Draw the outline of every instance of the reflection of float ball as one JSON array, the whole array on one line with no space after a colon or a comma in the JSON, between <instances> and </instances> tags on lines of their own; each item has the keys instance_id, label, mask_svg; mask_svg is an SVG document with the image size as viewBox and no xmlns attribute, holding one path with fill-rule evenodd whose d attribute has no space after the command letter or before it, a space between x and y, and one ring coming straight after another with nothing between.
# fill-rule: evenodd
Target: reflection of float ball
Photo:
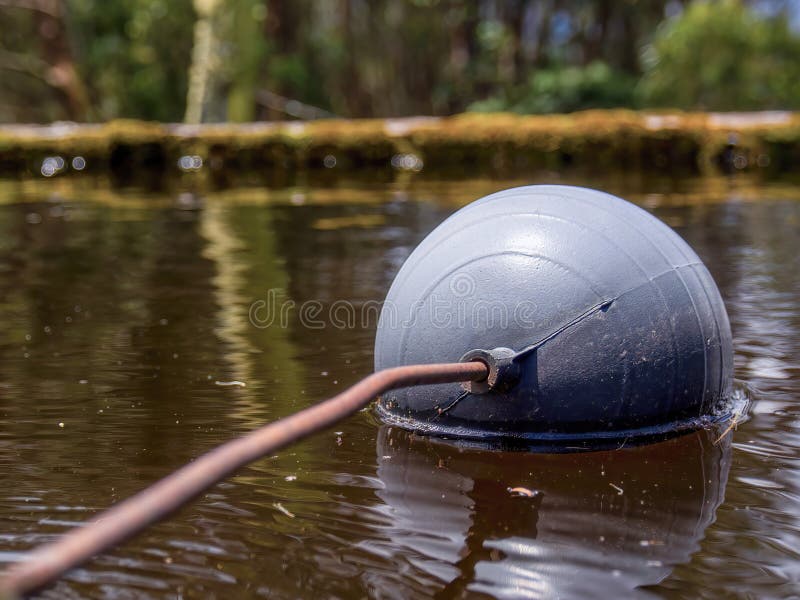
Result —
<instances>
[{"instance_id":1,"label":"reflection of float ball","mask_svg":"<svg viewBox=\"0 0 800 600\"><path fill-rule=\"evenodd\" d=\"M376 495L383 501L381 535L391 540L396 554L404 558L405 575L401 579L393 572L374 573L373 586L390 586L400 598L414 596L413 590L401 586L424 584L429 591L445 590L436 596L463 597L456 591L481 589L481 597L594 598L638 598L641 586L656 585L695 553L724 496L732 456L731 435L715 442L725 427L716 427L664 443L624 449L624 455L609 459L608 453L587 453L577 457L558 454L533 455L516 452L493 452L434 443L387 425L378 430L376 453L377 477ZM531 488L521 498L509 490L518 482L530 482Z\"/></svg>"},{"instance_id":2,"label":"reflection of float ball","mask_svg":"<svg viewBox=\"0 0 800 600\"><path fill-rule=\"evenodd\" d=\"M532 438L619 437L679 428L711 414L732 390L732 340L727 314L715 283L700 259L674 231L644 210L613 196L588 189L565 186L531 186L501 191L466 206L437 227L408 258L392 284L379 322L375 348L376 370L400 365L456 361L470 350L504 347L515 351L521 375L518 384L509 390L467 394L458 383L402 389L385 394L378 407L384 416L408 427L462 437L515 437Z\"/></svg>"}]
</instances>

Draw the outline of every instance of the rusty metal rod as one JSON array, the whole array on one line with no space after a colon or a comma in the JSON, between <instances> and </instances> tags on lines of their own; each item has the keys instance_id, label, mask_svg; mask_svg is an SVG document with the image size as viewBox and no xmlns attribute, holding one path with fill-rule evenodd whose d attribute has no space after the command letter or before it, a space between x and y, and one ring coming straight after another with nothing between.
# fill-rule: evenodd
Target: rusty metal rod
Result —
<instances>
[{"instance_id":1,"label":"rusty metal rod","mask_svg":"<svg viewBox=\"0 0 800 600\"><path fill-rule=\"evenodd\" d=\"M453 363L403 366L374 373L336 396L221 445L135 495L115 505L90 520L83 526L72 529L57 540L33 550L20 562L13 565L0 577L0 598L16 598L26 596L52 583L72 568L134 536L149 526L162 520L203 492L249 463L325 428L356 412L382 393L395 388L426 384L481 380L488 376L488 367L482 362Z\"/></svg>"}]
</instances>

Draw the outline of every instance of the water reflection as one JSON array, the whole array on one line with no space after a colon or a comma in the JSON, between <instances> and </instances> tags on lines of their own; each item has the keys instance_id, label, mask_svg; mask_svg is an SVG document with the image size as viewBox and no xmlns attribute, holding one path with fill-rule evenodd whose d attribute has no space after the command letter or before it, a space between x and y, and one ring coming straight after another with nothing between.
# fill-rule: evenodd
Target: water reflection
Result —
<instances>
[{"instance_id":1,"label":"water reflection","mask_svg":"<svg viewBox=\"0 0 800 600\"><path fill-rule=\"evenodd\" d=\"M479 591L495 597L591 597L600 589L606 597L629 596L633 590L661 582L677 564L685 563L696 550L723 499L731 461L730 435L714 444L721 432L715 429L701 431L658 444L606 452L556 455L496 452L456 447L383 426L377 441L378 476L385 487L377 492L391 518L387 541L419 577L436 590L437 597L449 598ZM518 486L527 491L511 493Z\"/></svg>"},{"instance_id":2,"label":"water reflection","mask_svg":"<svg viewBox=\"0 0 800 600\"><path fill-rule=\"evenodd\" d=\"M224 359L228 366L229 381L216 380L215 385L242 387L251 386L251 394L237 393L232 414L252 429L259 426L267 419L262 393L268 388L273 398L294 399L300 396L302 371L297 362L291 359L297 354L285 327L255 328L249 320L249 305L254 297L264 293L265 285L270 289L283 292L288 284L288 277L276 255L274 228L270 212L261 211L243 216L218 204L211 204L204 209L200 217L200 231L206 242L202 255L213 261L217 270L213 278L214 296L217 306L215 335L226 348ZM272 419L293 411L293 407L284 405L279 401L273 403Z\"/></svg>"},{"instance_id":3,"label":"water reflection","mask_svg":"<svg viewBox=\"0 0 800 600\"><path fill-rule=\"evenodd\" d=\"M675 597L792 596L800 579L800 362L800 253L799 188L759 188L726 181L637 179L632 185L613 179L568 181L606 189L642 203L678 230L706 261L726 300L734 335L737 375L757 390L751 418L715 447L713 434L696 434L654 446L607 453L547 457L462 450L379 428L366 413L246 469L168 521L70 575L43 597L53 598L337 598L508 595L515 593L629 597L633 588ZM288 301L320 300L326 308L341 298L357 305L382 299L395 273L418 241L459 206L483 194L526 181L411 182L318 188L238 188L181 199L178 192L117 191L87 179L70 188L66 177L37 184L0 182L0 486L0 564L60 533L226 439L330 395L371 371L374 327L307 329L293 316L286 327L260 329L248 325L248 306L276 287ZM512 497L506 489L516 485L540 492L531 497ZM243 380L247 387L214 385L216 381Z\"/></svg>"}]
</instances>

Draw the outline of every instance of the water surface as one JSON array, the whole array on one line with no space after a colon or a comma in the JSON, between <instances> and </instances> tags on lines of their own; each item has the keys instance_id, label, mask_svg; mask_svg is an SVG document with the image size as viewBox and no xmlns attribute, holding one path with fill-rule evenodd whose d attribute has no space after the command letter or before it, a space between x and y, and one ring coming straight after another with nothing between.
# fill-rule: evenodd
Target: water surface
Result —
<instances>
[{"instance_id":1,"label":"water surface","mask_svg":"<svg viewBox=\"0 0 800 600\"><path fill-rule=\"evenodd\" d=\"M797 593L800 576L800 327L800 187L763 185L740 179L682 180L571 177L570 182L602 188L635 201L674 227L697 251L716 279L730 314L736 354L736 376L751 389L751 418L719 440L720 431L697 432L659 444L607 452L560 455L502 453L454 447L383 426L366 410L332 430L250 466L163 524L72 573L41 596L49 598L393 598L650 596L663 597L783 597ZM357 306L382 300L395 273L418 241L456 208L482 195L514 184L557 181L551 174L524 181L405 181L378 184L338 183L283 189L248 187L201 193L182 183L173 191L112 190L96 179L0 183L0 562L14 560L223 441L327 397L370 372L375 321L304 326L300 307L312 300L325 312L341 299ZM286 310L270 327L250 321L251 306L272 299ZM514 487L530 489L530 496L509 493Z\"/></svg>"}]
</instances>

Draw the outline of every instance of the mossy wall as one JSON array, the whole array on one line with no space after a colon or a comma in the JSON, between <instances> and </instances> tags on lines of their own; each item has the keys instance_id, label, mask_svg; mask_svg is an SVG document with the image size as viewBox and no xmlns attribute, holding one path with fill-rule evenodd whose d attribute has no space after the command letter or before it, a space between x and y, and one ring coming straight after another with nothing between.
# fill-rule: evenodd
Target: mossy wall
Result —
<instances>
[{"instance_id":1,"label":"mossy wall","mask_svg":"<svg viewBox=\"0 0 800 600\"><path fill-rule=\"evenodd\" d=\"M729 170L765 169L786 172L800 161L800 113L650 113L618 110L581 112L568 115L524 116L508 114L466 114L445 118L420 118L205 125L193 126L118 120L101 125L56 124L45 126L7 126L0 129L0 172L10 173L36 173L46 156L84 157L88 169L134 173L143 170L170 171L178 168L180 156L199 156L208 170L219 172L273 168L285 170L328 168L351 170L367 167L464 172L516 172L532 169L558 169L574 166L595 169L679 170L705 173Z\"/></svg>"}]
</instances>

